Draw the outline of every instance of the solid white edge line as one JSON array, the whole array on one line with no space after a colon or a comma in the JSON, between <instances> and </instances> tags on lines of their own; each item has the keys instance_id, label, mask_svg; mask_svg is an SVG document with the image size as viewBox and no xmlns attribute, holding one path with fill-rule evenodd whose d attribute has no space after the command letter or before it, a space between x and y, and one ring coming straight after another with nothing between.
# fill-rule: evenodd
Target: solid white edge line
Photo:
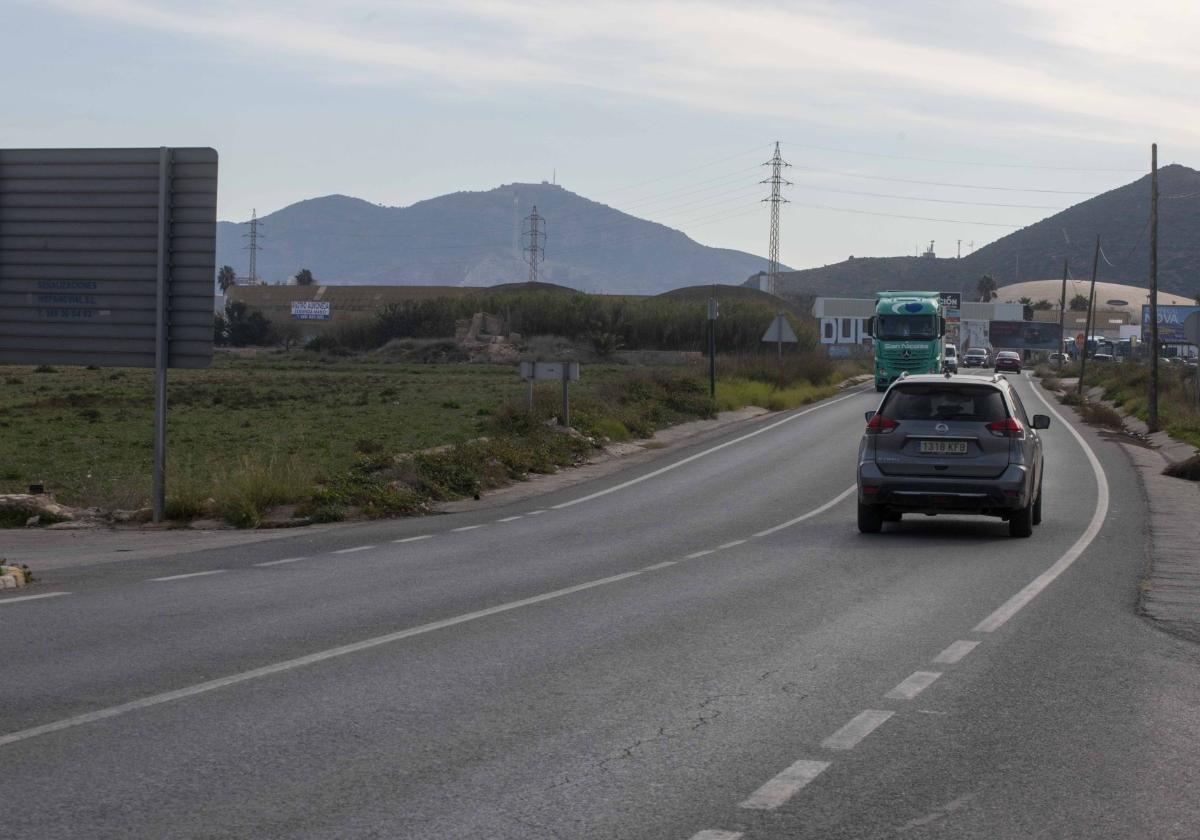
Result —
<instances>
[{"instance_id":1,"label":"solid white edge line","mask_svg":"<svg viewBox=\"0 0 1200 840\"><path fill-rule=\"evenodd\" d=\"M435 535L432 534L426 534L404 538L393 540L392 542L397 544L408 543L430 539Z\"/></svg>"},{"instance_id":2,"label":"solid white edge line","mask_svg":"<svg viewBox=\"0 0 1200 840\"><path fill-rule=\"evenodd\" d=\"M331 552L332 554L339 555L347 554L372 549L376 547L375 545L364 545L355 547L347 548Z\"/></svg>"},{"instance_id":3,"label":"solid white edge line","mask_svg":"<svg viewBox=\"0 0 1200 840\"><path fill-rule=\"evenodd\" d=\"M1109 506L1109 486L1101 463L1082 435L1054 409L1041 394L1037 386L1030 382L1031 389L1047 409L1075 438L1083 450L1093 471L1097 484L1097 504L1090 523L1075 543L1053 564L973 628L974 632L993 632L1002 626L1073 564L1091 544L1102 528Z\"/></svg>"},{"instance_id":4,"label":"solid white edge line","mask_svg":"<svg viewBox=\"0 0 1200 840\"><path fill-rule=\"evenodd\" d=\"M799 760L794 763L764 784L740 804L740 808L766 810L772 810L782 805L830 766L830 762L807 760Z\"/></svg>"},{"instance_id":5,"label":"solid white edge line","mask_svg":"<svg viewBox=\"0 0 1200 840\"><path fill-rule=\"evenodd\" d=\"M572 500L551 506L551 509L562 509L586 502L627 488L658 476L713 453L774 429L798 418L867 392L861 389L855 389L850 393L790 415L780 420L756 430L682 459L659 469L600 491Z\"/></svg>"},{"instance_id":6,"label":"solid white edge line","mask_svg":"<svg viewBox=\"0 0 1200 840\"><path fill-rule=\"evenodd\" d=\"M7 604L43 599L67 595L71 594L70 592L62 591L57 592L43 593L39 594L22 596L0 598L0 606Z\"/></svg>"},{"instance_id":7,"label":"solid white edge line","mask_svg":"<svg viewBox=\"0 0 1200 840\"><path fill-rule=\"evenodd\" d=\"M942 672L915 671L883 696L888 699L910 700L920 694L941 676Z\"/></svg>"},{"instance_id":8,"label":"solid white edge line","mask_svg":"<svg viewBox=\"0 0 1200 840\"><path fill-rule=\"evenodd\" d=\"M227 570L221 569L213 570L175 575L148 579L154 582L164 582L213 575L225 572Z\"/></svg>"},{"instance_id":9,"label":"solid white edge line","mask_svg":"<svg viewBox=\"0 0 1200 840\"><path fill-rule=\"evenodd\" d=\"M292 563L307 559L307 557L293 557L289 558L252 564L254 567L267 567Z\"/></svg>"},{"instance_id":10,"label":"solid white edge line","mask_svg":"<svg viewBox=\"0 0 1200 840\"><path fill-rule=\"evenodd\" d=\"M752 538L760 538L787 528L818 515L830 509L840 503L850 495L856 492L857 484L853 484L833 499L817 508L793 519L754 534Z\"/></svg>"},{"instance_id":11,"label":"solid white edge line","mask_svg":"<svg viewBox=\"0 0 1200 840\"><path fill-rule=\"evenodd\" d=\"M744 836L742 832L734 832L708 829L699 832L689 839L692 840L740 840Z\"/></svg>"},{"instance_id":12,"label":"solid white edge line","mask_svg":"<svg viewBox=\"0 0 1200 840\"><path fill-rule=\"evenodd\" d=\"M960 661L981 643L977 641L967 640L958 640L949 645L931 661L935 664L954 664Z\"/></svg>"},{"instance_id":13,"label":"solid white edge line","mask_svg":"<svg viewBox=\"0 0 1200 840\"><path fill-rule=\"evenodd\" d=\"M889 719L895 713L892 711L867 709L857 715L821 743L822 747L828 749L848 750L853 748L862 740Z\"/></svg>"},{"instance_id":14,"label":"solid white edge line","mask_svg":"<svg viewBox=\"0 0 1200 840\"><path fill-rule=\"evenodd\" d=\"M593 588L607 585L644 574L643 570L635 570L448 618L260 667L175 690L161 693L23 730L0 735L0 747L70 728L111 718L130 712L175 701L244 682L311 665L405 639L562 597Z\"/></svg>"}]
</instances>

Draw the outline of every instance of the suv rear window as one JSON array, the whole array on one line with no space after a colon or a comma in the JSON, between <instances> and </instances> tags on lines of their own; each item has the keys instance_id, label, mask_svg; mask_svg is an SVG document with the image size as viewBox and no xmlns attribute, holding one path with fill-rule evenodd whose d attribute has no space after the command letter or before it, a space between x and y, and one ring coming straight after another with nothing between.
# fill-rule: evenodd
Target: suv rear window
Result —
<instances>
[{"instance_id":1,"label":"suv rear window","mask_svg":"<svg viewBox=\"0 0 1200 840\"><path fill-rule=\"evenodd\" d=\"M994 422L1008 416L1001 392L994 387L956 383L896 385L889 392L880 408L880 414L897 421L908 420Z\"/></svg>"}]
</instances>

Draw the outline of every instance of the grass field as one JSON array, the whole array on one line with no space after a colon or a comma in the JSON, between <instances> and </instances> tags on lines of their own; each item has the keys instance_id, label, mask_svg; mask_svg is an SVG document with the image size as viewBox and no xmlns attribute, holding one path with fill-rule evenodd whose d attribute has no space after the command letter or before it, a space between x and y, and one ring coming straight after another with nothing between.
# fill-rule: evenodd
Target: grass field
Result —
<instances>
[{"instance_id":1,"label":"grass field","mask_svg":"<svg viewBox=\"0 0 1200 840\"><path fill-rule=\"evenodd\" d=\"M584 455L577 440L548 432L544 424L561 406L557 383L539 383L533 424L524 414L525 386L512 366L469 364L413 364L374 356L318 358L310 354L275 351L243 355L220 353L208 371L172 371L169 378L168 510L178 518L218 515L242 525L255 525L265 508L280 504L366 508L378 515L416 511L424 500L461 496L535 471L551 471ZM42 367L0 367L0 492L23 492L30 483L43 483L62 503L106 509L136 509L149 505L153 451L152 374L147 370ZM663 426L754 403L781 410L829 395L841 371L805 362L785 371L773 364L730 360L714 403L698 366L643 367L615 364L586 365L581 381L572 384L572 426L587 436L619 440L649 435ZM458 443L447 454L406 459L403 454ZM491 438L490 449L465 442ZM322 518L338 518L337 511L323 510Z\"/></svg>"}]
</instances>

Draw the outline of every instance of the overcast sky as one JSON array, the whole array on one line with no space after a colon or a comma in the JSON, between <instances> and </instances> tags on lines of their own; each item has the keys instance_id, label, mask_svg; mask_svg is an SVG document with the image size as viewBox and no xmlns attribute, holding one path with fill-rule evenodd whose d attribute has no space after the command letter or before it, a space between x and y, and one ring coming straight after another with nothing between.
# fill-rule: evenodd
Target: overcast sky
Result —
<instances>
[{"instance_id":1,"label":"overcast sky","mask_svg":"<svg viewBox=\"0 0 1200 840\"><path fill-rule=\"evenodd\" d=\"M1134 180L1148 169L1150 142L1160 143L1160 162L1200 166L1200 3L1163 0L1022 0L987 4L954 0L818 2L523 2L516 0L369 1L298 0L0 0L0 74L5 92L0 147L206 145L221 152L220 219L241 220L310 197L338 192L389 205L405 205L444 193L552 178L576 193L681 229L702 243L765 253L768 234L764 162L778 139L790 169L781 236L783 262L803 268L857 256L908 254L936 239L938 256L952 256L961 238L963 253L1094 194Z\"/></svg>"}]
</instances>

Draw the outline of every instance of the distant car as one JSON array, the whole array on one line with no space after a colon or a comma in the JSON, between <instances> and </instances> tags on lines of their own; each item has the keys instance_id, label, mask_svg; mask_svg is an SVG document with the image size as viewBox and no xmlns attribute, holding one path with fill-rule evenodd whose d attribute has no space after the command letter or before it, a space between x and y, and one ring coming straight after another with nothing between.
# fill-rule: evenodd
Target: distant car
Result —
<instances>
[{"instance_id":1,"label":"distant car","mask_svg":"<svg viewBox=\"0 0 1200 840\"><path fill-rule=\"evenodd\" d=\"M1097 362L1111 362L1115 359L1111 354L1101 353L1093 354L1092 359Z\"/></svg>"},{"instance_id":2,"label":"distant car","mask_svg":"<svg viewBox=\"0 0 1200 840\"><path fill-rule=\"evenodd\" d=\"M989 354L985 349L973 348L967 350L962 357L962 363L963 367L987 367L989 360Z\"/></svg>"},{"instance_id":3,"label":"distant car","mask_svg":"<svg viewBox=\"0 0 1200 840\"><path fill-rule=\"evenodd\" d=\"M1047 360L1051 363L1065 363L1070 360L1062 353L1050 353Z\"/></svg>"},{"instance_id":4,"label":"distant car","mask_svg":"<svg viewBox=\"0 0 1200 840\"><path fill-rule=\"evenodd\" d=\"M969 514L1000 517L1008 522L1012 537L1029 537L1042 518L1043 444L1036 430L1049 428L1050 418L1042 414L1028 418L1013 385L1003 377L981 378L924 375L901 378L888 389L877 411L866 412L867 426L860 444L857 478L859 531L878 534L884 522L898 522L905 513L938 514Z\"/></svg>"},{"instance_id":5,"label":"distant car","mask_svg":"<svg viewBox=\"0 0 1200 840\"><path fill-rule=\"evenodd\" d=\"M957 350L955 346L951 344L947 344L944 348L943 359L943 370L953 373L957 373L958 369L958 363Z\"/></svg>"},{"instance_id":6,"label":"distant car","mask_svg":"<svg viewBox=\"0 0 1200 840\"><path fill-rule=\"evenodd\" d=\"M1016 351L1001 351L997 353L994 368L995 372L1007 371L1021 373L1021 357Z\"/></svg>"}]
</instances>

